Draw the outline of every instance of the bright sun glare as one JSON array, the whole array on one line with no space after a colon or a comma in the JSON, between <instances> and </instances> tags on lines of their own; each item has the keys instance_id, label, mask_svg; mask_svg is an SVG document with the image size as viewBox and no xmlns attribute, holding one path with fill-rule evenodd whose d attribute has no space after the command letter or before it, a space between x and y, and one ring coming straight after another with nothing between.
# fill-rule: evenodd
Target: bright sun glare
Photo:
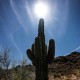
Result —
<instances>
[{"instance_id":1,"label":"bright sun glare","mask_svg":"<svg viewBox=\"0 0 80 80\"><path fill-rule=\"evenodd\" d=\"M39 18L46 18L48 16L49 12L49 6L46 4L42 2L39 2L35 4L34 7L34 11L35 15Z\"/></svg>"}]
</instances>

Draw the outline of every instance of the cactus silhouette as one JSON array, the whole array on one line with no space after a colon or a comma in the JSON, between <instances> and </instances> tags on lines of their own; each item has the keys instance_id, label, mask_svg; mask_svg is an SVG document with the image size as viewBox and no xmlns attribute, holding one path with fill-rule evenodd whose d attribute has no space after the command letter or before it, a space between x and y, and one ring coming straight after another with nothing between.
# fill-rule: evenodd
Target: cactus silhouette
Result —
<instances>
[{"instance_id":1,"label":"cactus silhouette","mask_svg":"<svg viewBox=\"0 0 80 80\"><path fill-rule=\"evenodd\" d=\"M35 38L35 40L34 45L33 43L31 49L29 49L27 50L27 54L29 58L32 62L32 63L35 67L35 69L36 79L34 80L48 80L48 64L49 64L54 60L55 52L55 42L52 38L49 42L49 46L47 51L47 46L45 42L44 26L44 20L42 19L40 19L38 27L38 37Z\"/></svg>"}]
</instances>

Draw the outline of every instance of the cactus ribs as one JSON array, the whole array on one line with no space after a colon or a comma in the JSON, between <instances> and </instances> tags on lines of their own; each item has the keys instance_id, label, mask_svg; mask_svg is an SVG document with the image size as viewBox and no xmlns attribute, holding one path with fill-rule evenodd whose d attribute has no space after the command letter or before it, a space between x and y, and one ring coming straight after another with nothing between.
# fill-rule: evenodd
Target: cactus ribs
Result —
<instances>
[{"instance_id":1,"label":"cactus ribs","mask_svg":"<svg viewBox=\"0 0 80 80\"><path fill-rule=\"evenodd\" d=\"M32 62L32 63L35 67L35 68L36 79L34 80L48 80L48 64L52 64L50 63L53 62L55 54L55 42L52 38L49 42L49 46L47 51L47 46L45 42L44 26L44 20L42 19L40 19L38 27L38 35L35 39L34 45L33 43L31 49L29 49L27 50L27 54L29 58Z\"/></svg>"}]
</instances>

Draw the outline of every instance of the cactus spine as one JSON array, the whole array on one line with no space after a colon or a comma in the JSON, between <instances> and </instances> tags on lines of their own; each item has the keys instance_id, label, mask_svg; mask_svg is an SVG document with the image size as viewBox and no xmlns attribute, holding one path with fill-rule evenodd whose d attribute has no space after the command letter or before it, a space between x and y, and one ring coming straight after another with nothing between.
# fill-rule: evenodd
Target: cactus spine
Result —
<instances>
[{"instance_id":1,"label":"cactus spine","mask_svg":"<svg viewBox=\"0 0 80 80\"><path fill-rule=\"evenodd\" d=\"M29 58L32 62L35 67L36 77L36 79L34 80L48 80L48 64L49 64L53 61L55 54L55 43L53 39L52 38L49 42L49 46L47 51L47 44L46 46L45 41L44 26L44 20L42 19L40 19L38 27L38 37L35 38L35 40L34 45L33 43L31 49L29 49L27 50L27 54Z\"/></svg>"}]
</instances>

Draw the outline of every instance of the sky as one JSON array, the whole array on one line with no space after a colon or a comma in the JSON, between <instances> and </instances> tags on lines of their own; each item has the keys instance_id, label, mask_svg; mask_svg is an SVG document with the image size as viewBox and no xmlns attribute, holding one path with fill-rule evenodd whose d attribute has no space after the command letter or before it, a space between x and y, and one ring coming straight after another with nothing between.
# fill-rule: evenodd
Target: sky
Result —
<instances>
[{"instance_id":1,"label":"sky","mask_svg":"<svg viewBox=\"0 0 80 80\"><path fill-rule=\"evenodd\" d=\"M3 47L7 47L10 48L10 52L14 59L19 60L20 60L24 57L26 57L28 61L29 62L30 62L27 56L26 55L26 50L31 47L32 43L33 43L36 36L37 36L38 31L38 26L39 20L33 12L34 12L33 5L39 0L0 0L0 51ZM41 0L43 1L49 5L50 9L50 14L45 20L44 18L45 26L45 33L46 43L48 46L48 43L51 38L55 40L55 44L56 48L55 51L55 56L59 56L66 55L73 51L78 50L80 49L80 0Z\"/></svg>"}]
</instances>

